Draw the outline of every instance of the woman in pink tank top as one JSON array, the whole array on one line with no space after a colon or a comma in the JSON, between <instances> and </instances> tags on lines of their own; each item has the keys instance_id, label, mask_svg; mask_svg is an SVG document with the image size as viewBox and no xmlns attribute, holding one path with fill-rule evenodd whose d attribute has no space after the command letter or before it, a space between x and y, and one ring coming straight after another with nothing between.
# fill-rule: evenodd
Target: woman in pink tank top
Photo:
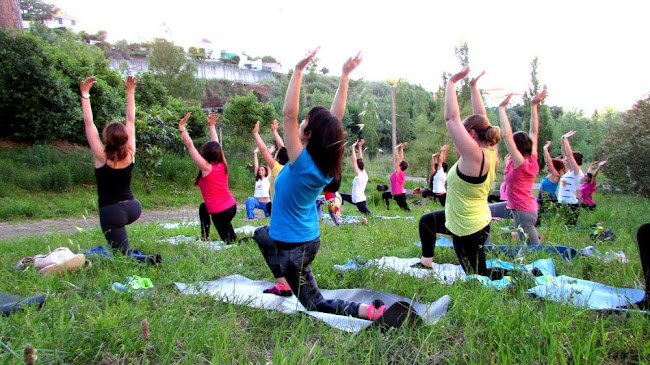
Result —
<instances>
[{"instance_id":1,"label":"woman in pink tank top","mask_svg":"<svg viewBox=\"0 0 650 365\"><path fill-rule=\"evenodd\" d=\"M182 139L191 157L200 170L195 181L201 191L204 201L199 208L199 214L203 239L208 241L210 228L210 217L222 240L228 244L237 239L231 222L236 214L236 202L229 190L228 181L228 170L225 156L218 139L215 126L219 116L212 111L206 120L209 126L211 140L203 145L199 154L185 127L186 123L191 115L190 111L179 121L179 128Z\"/></svg>"}]
</instances>

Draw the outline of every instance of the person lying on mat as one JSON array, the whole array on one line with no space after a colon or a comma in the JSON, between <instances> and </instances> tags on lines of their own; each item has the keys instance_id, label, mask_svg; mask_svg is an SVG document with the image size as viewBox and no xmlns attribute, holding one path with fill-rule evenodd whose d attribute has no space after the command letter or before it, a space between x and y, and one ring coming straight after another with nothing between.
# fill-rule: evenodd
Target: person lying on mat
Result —
<instances>
[{"instance_id":1,"label":"person lying on mat","mask_svg":"<svg viewBox=\"0 0 650 365\"><path fill-rule=\"evenodd\" d=\"M422 246L422 256L419 264L432 268L436 237L438 233L451 234L455 252L462 267L467 274L475 273L488 276L486 265L484 246L489 236L490 230L491 214L487 199L490 188L495 180L497 164L497 154L495 147L501 139L500 128L491 125L476 83L483 73L470 81L473 114L462 121L456 93L455 84L467 76L470 70L468 66L451 77L447 85L445 101L445 121L460 159L450 169L448 174L447 201L445 209L424 215L419 222L419 230Z\"/></svg>"},{"instance_id":2,"label":"person lying on mat","mask_svg":"<svg viewBox=\"0 0 650 365\"><path fill-rule=\"evenodd\" d=\"M261 227L255 231L254 238L276 280L276 285L263 292L285 296L297 295L300 302L306 309L370 319L376 319L382 315L386 307L339 300L324 300L310 267L320 247L320 233L315 201L325 185L341 176L341 162L344 150L344 138L341 120L344 114L350 73L362 62L360 54L347 60L343 67L338 89L330 111L321 106L313 107L302 122L298 124L300 89L303 70L316 54L315 49L296 65L290 80L285 98L283 116L284 138L290 160L277 177L273 212L269 226Z\"/></svg>"}]
</instances>

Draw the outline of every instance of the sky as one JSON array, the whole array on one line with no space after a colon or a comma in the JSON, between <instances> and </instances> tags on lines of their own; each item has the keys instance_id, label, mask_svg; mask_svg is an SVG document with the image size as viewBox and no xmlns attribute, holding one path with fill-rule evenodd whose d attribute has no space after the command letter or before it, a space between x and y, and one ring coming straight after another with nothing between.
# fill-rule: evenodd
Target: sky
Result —
<instances>
[{"instance_id":1,"label":"sky","mask_svg":"<svg viewBox=\"0 0 650 365\"><path fill-rule=\"evenodd\" d=\"M363 62L350 77L382 82L391 77L400 77L434 92L441 85L443 72L456 72L461 69L453 50L464 41L469 45L470 76L486 71L478 86L488 91L487 104L495 106L507 92L522 93L530 86L530 62L535 56L539 58L538 79L548 87L547 105L560 105L567 110L581 110L589 116L597 109L603 111L609 107L622 111L631 108L637 100L647 97L650 92L650 50L648 46L647 15L650 11L650 1L555 0L539 1L451 1L403 0L399 1L331 0L318 2L306 0L169 1L165 0L48 0L77 19L78 28L91 32L107 30L109 43L124 39L130 42L141 42L163 37L187 48L205 39L210 40L217 53L220 49L257 56L272 55L288 70L309 50L319 46L319 67L326 67L337 76L345 59L362 50Z\"/></svg>"}]
</instances>

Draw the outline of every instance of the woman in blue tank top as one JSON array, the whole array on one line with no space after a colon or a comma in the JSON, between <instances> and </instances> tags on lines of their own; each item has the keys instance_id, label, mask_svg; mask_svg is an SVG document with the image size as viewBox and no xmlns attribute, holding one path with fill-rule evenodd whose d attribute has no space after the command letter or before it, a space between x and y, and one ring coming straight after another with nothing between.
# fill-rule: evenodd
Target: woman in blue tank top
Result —
<instances>
[{"instance_id":1,"label":"woman in blue tank top","mask_svg":"<svg viewBox=\"0 0 650 365\"><path fill-rule=\"evenodd\" d=\"M374 320L381 316L386 308L383 303L363 304L340 300L325 300L321 294L310 267L320 247L319 223L315 202L325 185L334 179L340 179L342 158L344 149L344 137L341 122L345 109L349 75L361 61L360 54L347 60L343 67L340 83L331 108L313 107L302 122L298 124L300 89L303 70L316 54L315 49L296 65L289 83L283 110L284 142L290 159L275 180L275 192L270 225L257 229L254 238L276 280L276 285L263 292L284 296L296 295L305 309L352 316Z\"/></svg>"}]
</instances>

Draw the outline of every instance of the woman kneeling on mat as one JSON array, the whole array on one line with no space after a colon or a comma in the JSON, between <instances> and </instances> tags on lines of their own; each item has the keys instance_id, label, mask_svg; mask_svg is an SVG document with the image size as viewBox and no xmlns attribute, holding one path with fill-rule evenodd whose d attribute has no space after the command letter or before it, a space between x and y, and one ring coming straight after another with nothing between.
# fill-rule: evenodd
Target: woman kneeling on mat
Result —
<instances>
[{"instance_id":1,"label":"woman kneeling on mat","mask_svg":"<svg viewBox=\"0 0 650 365\"><path fill-rule=\"evenodd\" d=\"M352 162L355 173L355 178L353 179L352 190L352 194L340 194L344 202L345 201L355 205L360 212L366 215L371 215L371 211L367 208L365 191L368 180L368 174L364 168L365 166L363 160L363 145L365 141L362 139L361 141L357 140L351 147L352 155ZM356 150L358 147L358 157L356 152Z\"/></svg>"},{"instance_id":2,"label":"woman kneeling on mat","mask_svg":"<svg viewBox=\"0 0 650 365\"><path fill-rule=\"evenodd\" d=\"M382 315L386 307L377 303L369 305L339 300L324 300L310 267L320 247L319 225L315 202L322 189L333 179L340 179L344 136L340 119L344 115L350 71L354 70L361 61L360 55L349 59L344 64L338 89L330 112L325 107L313 107L298 126L299 99L303 70L316 54L315 49L297 64L290 80L284 104L283 119L285 145L289 155L289 162L277 176L273 211L269 225L256 230L254 238L276 279L276 285L263 292L286 296L295 293L303 306L308 310L347 315L374 320Z\"/></svg>"},{"instance_id":3,"label":"woman kneeling on mat","mask_svg":"<svg viewBox=\"0 0 650 365\"><path fill-rule=\"evenodd\" d=\"M87 139L94 157L95 172L97 183L99 214L100 225L108 243L114 250L119 250L125 255L129 254L131 250L125 226L134 222L141 216L142 205L134 196L131 189L132 174L136 149L135 132L135 107L134 92L138 82L133 76L129 76L124 82L127 102L125 124L113 122L107 124L102 133L105 145L101 141L96 127L93 121L89 91L96 82L95 77L89 77L80 83L82 109Z\"/></svg>"},{"instance_id":4,"label":"woman kneeling on mat","mask_svg":"<svg viewBox=\"0 0 650 365\"><path fill-rule=\"evenodd\" d=\"M450 169L448 174L447 203L444 211L437 211L423 216L419 223L419 230L422 246L422 256L420 264L427 267L432 267L436 233L451 234L455 252L462 267L467 274L474 273L487 276L484 245L489 236L491 215L487 200L490 188L495 180L497 161L497 154L494 149L501 137L499 128L490 125L476 81L482 74L470 81L472 106L475 114L462 121L456 94L455 84L466 77L470 70L468 66L459 73L452 76L447 84L445 104L445 121L460 158Z\"/></svg>"},{"instance_id":5,"label":"woman kneeling on mat","mask_svg":"<svg viewBox=\"0 0 650 365\"><path fill-rule=\"evenodd\" d=\"M537 156L538 132L539 119L537 109L539 103L543 102L546 96L546 89L539 93L531 101L531 116L529 134L519 130L514 135L505 109L513 94L508 95L498 108L502 131L504 132L504 140L511 159L506 163L505 174L507 208L511 210L514 217L514 224L517 229L519 240L523 241L527 238L527 243L533 245L540 245L539 237L535 227L538 216L538 203L533 194L533 187L539 168Z\"/></svg>"},{"instance_id":6,"label":"woman kneeling on mat","mask_svg":"<svg viewBox=\"0 0 650 365\"><path fill-rule=\"evenodd\" d=\"M270 201L270 184L268 176L269 174L269 169L265 166L259 166L258 156L259 148L254 149L254 169L256 176L254 193L254 197L248 197L246 201L246 211L247 219L251 220L255 219L255 209L259 209L263 211L266 217L270 216L267 210L267 206ZM258 121L256 127L260 126Z\"/></svg>"},{"instance_id":7,"label":"woman kneeling on mat","mask_svg":"<svg viewBox=\"0 0 650 365\"><path fill-rule=\"evenodd\" d=\"M222 239L227 245L237 239L231 222L236 214L236 202L229 190L228 181L228 170L224 153L218 139L215 126L218 119L217 113L211 112L206 120L209 126L211 140L203 145L199 154L185 127L186 123L191 115L190 111L179 121L179 130L183 141L192 159L200 170L195 180L195 185L198 185L204 200L199 209L202 239L208 241L210 229L210 217Z\"/></svg>"}]
</instances>

